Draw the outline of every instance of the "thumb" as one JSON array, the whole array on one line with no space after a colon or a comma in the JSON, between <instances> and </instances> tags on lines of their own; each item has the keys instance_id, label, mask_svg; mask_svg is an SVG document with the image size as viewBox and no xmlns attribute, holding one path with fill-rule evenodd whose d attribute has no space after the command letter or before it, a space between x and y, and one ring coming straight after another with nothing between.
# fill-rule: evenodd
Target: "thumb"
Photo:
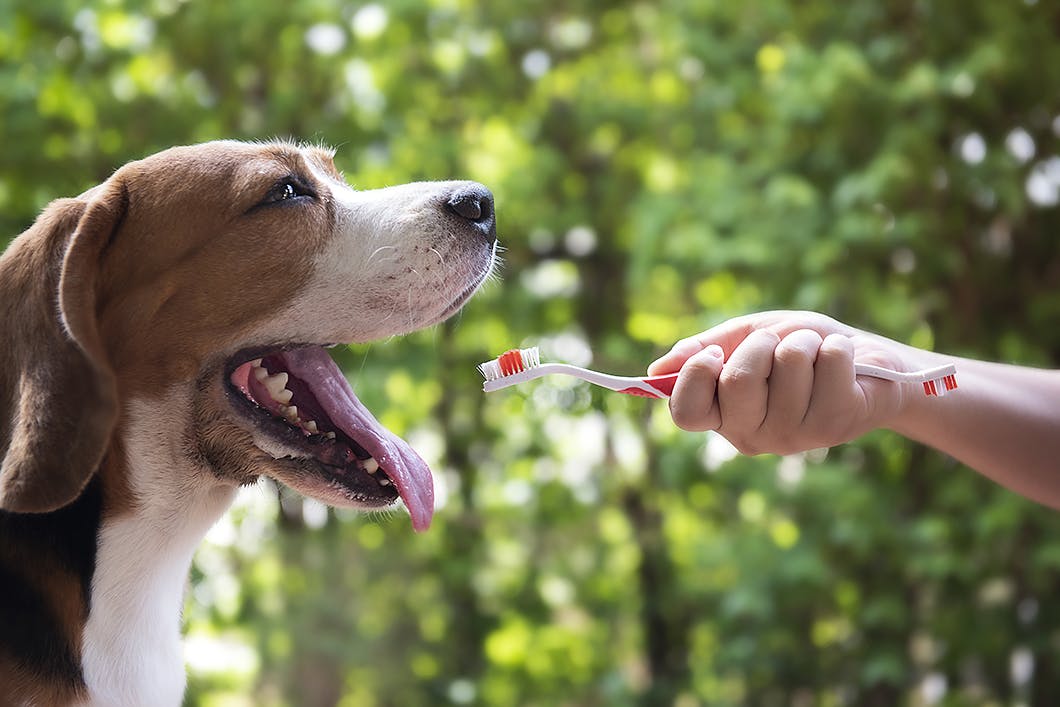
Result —
<instances>
[{"instance_id":1,"label":"thumb","mask_svg":"<svg viewBox=\"0 0 1060 707\"><path fill-rule=\"evenodd\" d=\"M698 431L715 430L721 426L721 411L716 397L718 380L723 366L723 352L720 346L711 344L689 359L682 368L669 401L671 416L677 426L688 431Z\"/></svg>"}]
</instances>

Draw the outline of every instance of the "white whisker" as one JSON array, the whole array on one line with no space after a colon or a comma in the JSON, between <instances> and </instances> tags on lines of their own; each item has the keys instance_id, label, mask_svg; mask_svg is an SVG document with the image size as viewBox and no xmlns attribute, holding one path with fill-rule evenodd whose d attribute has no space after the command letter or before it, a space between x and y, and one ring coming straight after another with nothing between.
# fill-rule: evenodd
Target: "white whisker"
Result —
<instances>
[{"instance_id":1,"label":"white whisker","mask_svg":"<svg viewBox=\"0 0 1060 707\"><path fill-rule=\"evenodd\" d=\"M371 254L370 254L366 261L366 266L370 265L375 257L381 252L385 250L392 250L396 251L398 250L396 246L388 245L377 247ZM395 254L390 260L396 260L400 257L399 254Z\"/></svg>"}]
</instances>

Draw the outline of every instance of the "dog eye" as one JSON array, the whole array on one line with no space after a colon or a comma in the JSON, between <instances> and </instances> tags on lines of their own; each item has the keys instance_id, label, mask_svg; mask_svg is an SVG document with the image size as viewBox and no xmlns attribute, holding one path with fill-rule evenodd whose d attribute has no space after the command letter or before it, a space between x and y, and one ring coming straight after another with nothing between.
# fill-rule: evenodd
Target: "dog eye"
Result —
<instances>
[{"instance_id":1,"label":"dog eye","mask_svg":"<svg viewBox=\"0 0 1060 707\"><path fill-rule=\"evenodd\" d=\"M313 197L314 193L308 188L303 185L299 180L292 178L287 178L277 184L270 191L263 202L268 203L273 203L287 201L295 199L299 197Z\"/></svg>"}]
</instances>

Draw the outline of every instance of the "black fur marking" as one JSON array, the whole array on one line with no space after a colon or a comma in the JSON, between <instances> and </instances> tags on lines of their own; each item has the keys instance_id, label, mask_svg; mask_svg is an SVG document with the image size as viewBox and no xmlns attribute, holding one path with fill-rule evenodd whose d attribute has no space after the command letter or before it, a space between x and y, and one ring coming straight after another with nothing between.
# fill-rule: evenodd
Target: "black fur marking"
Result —
<instances>
[{"instance_id":1,"label":"black fur marking","mask_svg":"<svg viewBox=\"0 0 1060 707\"><path fill-rule=\"evenodd\" d=\"M79 582L86 615L88 611L92 577L95 567L97 541L103 497L100 481L97 476L91 480L79 498L67 507L48 514L20 514L0 511L0 615L0 651L11 657L25 669L57 684L83 686L83 676L75 648L69 644L67 631L61 626L53 608L46 603L41 591L19 569L19 563L30 562L41 565L49 572L58 572Z\"/></svg>"}]
</instances>

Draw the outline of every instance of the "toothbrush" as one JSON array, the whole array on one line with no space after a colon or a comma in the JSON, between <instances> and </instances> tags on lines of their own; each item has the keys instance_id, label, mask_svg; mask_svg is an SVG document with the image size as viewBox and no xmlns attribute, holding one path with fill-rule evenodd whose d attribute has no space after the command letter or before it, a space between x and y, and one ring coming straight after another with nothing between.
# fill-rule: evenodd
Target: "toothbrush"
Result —
<instances>
[{"instance_id":1,"label":"toothbrush","mask_svg":"<svg viewBox=\"0 0 1060 707\"><path fill-rule=\"evenodd\" d=\"M555 363L541 364L538 347L509 350L494 360L479 364L478 369L485 379L483 387L484 392L491 392L551 374L563 374L573 376L616 392L648 398L666 398L671 397L678 373L645 377L631 377L610 375L567 364ZM900 372L868 364L856 363L855 368L856 375L876 377L901 383L922 383L925 395L942 397L957 387L955 366L950 364L915 372Z\"/></svg>"}]
</instances>

